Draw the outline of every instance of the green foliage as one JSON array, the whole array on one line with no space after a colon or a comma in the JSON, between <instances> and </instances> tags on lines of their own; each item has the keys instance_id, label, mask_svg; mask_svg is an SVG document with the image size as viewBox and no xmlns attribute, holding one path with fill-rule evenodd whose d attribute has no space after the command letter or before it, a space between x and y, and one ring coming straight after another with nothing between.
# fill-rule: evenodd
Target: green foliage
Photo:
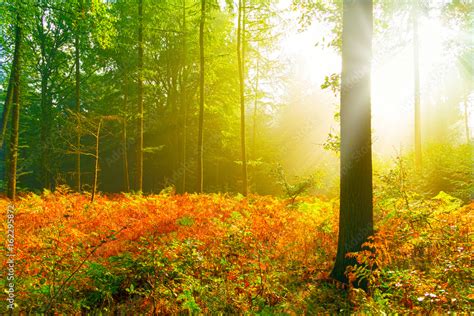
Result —
<instances>
[{"instance_id":1,"label":"green foliage","mask_svg":"<svg viewBox=\"0 0 474 316\"><path fill-rule=\"evenodd\" d=\"M336 97L340 91L340 74L338 74L334 73L336 74L332 74L329 76L325 76L325 79L323 84L321 84L321 89L325 89L329 88L333 93Z\"/></svg>"},{"instance_id":2,"label":"green foliage","mask_svg":"<svg viewBox=\"0 0 474 316\"><path fill-rule=\"evenodd\" d=\"M440 191L444 191L465 201L472 199L471 195L474 190L472 165L474 160L473 153L473 144L458 145L448 144L432 144L426 148L424 158L424 177L422 177L420 185L423 191L433 195Z\"/></svg>"},{"instance_id":3,"label":"green foliage","mask_svg":"<svg viewBox=\"0 0 474 316\"><path fill-rule=\"evenodd\" d=\"M287 178L285 171L281 165L277 165L274 171L274 174L278 184L281 186L285 195L291 202L291 204L295 203L296 199L300 196L305 195L309 191L314 188L320 185L317 179L320 178L320 174L311 175L303 177L295 177L294 181L290 182Z\"/></svg>"},{"instance_id":4,"label":"green foliage","mask_svg":"<svg viewBox=\"0 0 474 316\"><path fill-rule=\"evenodd\" d=\"M425 147L423 154L423 168L421 172L416 171L414 165L414 158L412 154L402 157L397 157L395 161L395 166L386 171L382 171L376 181L376 195L388 197L394 199L403 198L407 203L412 200L419 200L424 197L433 197L442 191L465 202L472 200L473 184L472 177L473 173L472 169L473 153L471 144L464 144L460 145L450 144L432 144Z\"/></svg>"},{"instance_id":5,"label":"green foliage","mask_svg":"<svg viewBox=\"0 0 474 316\"><path fill-rule=\"evenodd\" d=\"M340 135L333 132L329 132L326 140L323 146L324 149L330 151L337 153L341 152L340 151Z\"/></svg>"}]
</instances>

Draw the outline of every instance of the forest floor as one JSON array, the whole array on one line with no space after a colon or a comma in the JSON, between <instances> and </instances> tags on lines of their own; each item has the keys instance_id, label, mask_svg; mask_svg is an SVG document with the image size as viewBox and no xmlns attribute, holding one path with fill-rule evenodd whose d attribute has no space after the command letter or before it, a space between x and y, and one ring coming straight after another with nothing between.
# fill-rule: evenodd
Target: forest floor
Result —
<instances>
[{"instance_id":1,"label":"forest floor","mask_svg":"<svg viewBox=\"0 0 474 316\"><path fill-rule=\"evenodd\" d=\"M15 207L14 228L15 273L14 290L16 311L53 312L60 314L78 314L90 311L157 314L192 313L304 314L325 313L429 313L453 311L473 312L472 230L474 203L463 205L460 201L442 192L432 199L388 199L375 201L376 234L370 244L376 251L356 254L361 265L348 273L351 278L366 276L371 284L367 293L351 286L345 288L328 278L336 252L338 223L338 200L314 197L297 199L295 204L276 197L252 195L245 197L225 194L141 195L101 195L91 204L90 196L60 190L54 193L46 192L41 196L30 193L20 198ZM0 199L3 232L7 232L7 212L9 200ZM0 287L7 289L7 262L3 260ZM0 314L7 311L7 291L2 291Z\"/></svg>"}]
</instances>

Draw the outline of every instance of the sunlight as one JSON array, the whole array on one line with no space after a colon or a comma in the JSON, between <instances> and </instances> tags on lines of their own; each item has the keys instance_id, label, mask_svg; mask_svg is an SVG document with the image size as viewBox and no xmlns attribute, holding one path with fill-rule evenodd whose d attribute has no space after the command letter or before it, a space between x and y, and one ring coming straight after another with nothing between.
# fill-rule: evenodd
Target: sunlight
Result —
<instances>
[{"instance_id":1,"label":"sunlight","mask_svg":"<svg viewBox=\"0 0 474 316\"><path fill-rule=\"evenodd\" d=\"M286 31L285 35L280 45L280 50L284 52L284 55L294 59L296 72L303 75L305 79L310 79L311 84L320 85L320 80L326 76L340 71L340 56L331 48L321 45L322 39L330 37L330 28L315 20L312 25L303 32L298 32L298 28L295 24L291 32ZM399 94L401 89L407 81L412 80L413 74L413 49L411 45L407 45L394 55L382 56L378 59L374 57L373 65L374 76L372 81L377 82L374 93L378 95L385 95ZM443 43L449 31L439 20L439 16L434 17L426 17L419 20L419 50L420 76L422 81L428 80L431 74L446 58L447 53ZM281 1L280 6L285 8L288 1ZM374 46L374 56L378 48ZM387 41L394 41L390 37Z\"/></svg>"},{"instance_id":2,"label":"sunlight","mask_svg":"<svg viewBox=\"0 0 474 316\"><path fill-rule=\"evenodd\" d=\"M413 131L413 110L414 76L413 43L404 47L392 56L384 56L373 61L372 91L372 109L375 134L383 138L382 142L373 144L377 150L386 153L393 153L393 149L402 145L411 146ZM439 76L448 75L444 72L450 72L454 70L442 66L450 63L451 56L444 46L447 33L446 27L440 22L439 17L419 19L419 61L421 100L422 111L426 113L428 104L440 102L441 93L432 93L439 90L443 87ZM427 91L432 91L428 96Z\"/></svg>"},{"instance_id":3,"label":"sunlight","mask_svg":"<svg viewBox=\"0 0 474 316\"><path fill-rule=\"evenodd\" d=\"M411 146L413 130L413 99L414 83L412 34L406 34L409 43L397 45L394 50L382 55L377 53L383 51L397 39L390 37L380 41L382 46L377 47L378 42L374 40L374 58L372 66L372 104L374 139L381 139L373 143L375 151L384 154L393 154L393 149L402 146ZM324 80L325 76L340 72L341 63L340 56L332 49L320 44L323 38L329 38L331 33L327 25L315 21L313 25L303 32L299 32L297 26L293 27L291 32L286 32L280 43L282 58L290 61L289 71L292 77L305 82L305 93L319 89ZM452 31L442 24L438 12L434 12L431 16L427 16L419 18L419 62L422 111L427 111L429 104L437 104L446 93L445 89L452 89L456 87L443 87L440 78L448 76L453 77L456 70L452 66L452 52L446 48L446 39L450 37ZM337 111L333 104L339 104L339 97L334 97L329 90L324 90L325 100L327 110ZM332 127L337 129L338 122L333 122ZM294 17L290 15L288 19Z\"/></svg>"},{"instance_id":4,"label":"sunlight","mask_svg":"<svg viewBox=\"0 0 474 316\"><path fill-rule=\"evenodd\" d=\"M374 57L373 66L373 96L375 100L380 100L384 99L384 104L376 104L376 112L387 112L388 116L392 116L392 110L386 105L395 103L400 106L405 107L409 97L413 95L413 46L410 45L400 50L397 54L382 57L378 59ZM420 21L419 40L419 51L420 77L422 88L430 79L432 74L444 60L446 56L445 50L443 46L443 37L445 30L438 20L424 20Z\"/></svg>"}]
</instances>

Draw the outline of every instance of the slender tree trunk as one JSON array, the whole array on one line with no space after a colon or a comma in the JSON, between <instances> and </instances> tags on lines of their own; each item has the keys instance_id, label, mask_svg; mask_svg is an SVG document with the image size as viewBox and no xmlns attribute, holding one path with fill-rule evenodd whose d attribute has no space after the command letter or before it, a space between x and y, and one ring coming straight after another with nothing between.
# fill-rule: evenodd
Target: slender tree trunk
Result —
<instances>
[{"instance_id":1,"label":"slender tree trunk","mask_svg":"<svg viewBox=\"0 0 474 316\"><path fill-rule=\"evenodd\" d=\"M81 80L80 69L80 53L79 26L76 31L75 38L75 92L75 103L78 123L77 121L76 148L77 146L76 161L76 187L78 192L81 192L81 105L80 84Z\"/></svg>"},{"instance_id":2,"label":"slender tree trunk","mask_svg":"<svg viewBox=\"0 0 474 316\"><path fill-rule=\"evenodd\" d=\"M182 193L186 192L186 188L187 168L187 104L183 103L184 108L183 121L183 139L182 160L183 162L182 167Z\"/></svg>"},{"instance_id":3,"label":"slender tree trunk","mask_svg":"<svg viewBox=\"0 0 474 316\"><path fill-rule=\"evenodd\" d=\"M130 186L129 171L128 156L127 135L127 122L125 116L123 119L122 133L123 155L124 180L125 192L130 192Z\"/></svg>"},{"instance_id":4,"label":"slender tree trunk","mask_svg":"<svg viewBox=\"0 0 474 316\"><path fill-rule=\"evenodd\" d=\"M466 94L464 96L464 114L465 128L466 138L468 145L470 142L470 135L469 120L468 101L468 96L467 91Z\"/></svg>"},{"instance_id":5,"label":"slender tree trunk","mask_svg":"<svg viewBox=\"0 0 474 316\"><path fill-rule=\"evenodd\" d=\"M99 165L99 150L100 138L100 134L102 123L102 119L100 119L98 125L96 133L95 158L95 162L94 173L92 189L91 199L91 203L93 202L96 194L97 188L98 177Z\"/></svg>"},{"instance_id":6,"label":"slender tree trunk","mask_svg":"<svg viewBox=\"0 0 474 316\"><path fill-rule=\"evenodd\" d=\"M187 36L186 23L186 0L183 0L183 8L182 15L183 31L182 62L181 85L181 92L183 112L183 131L182 166L182 193L186 192L187 155L187 99L186 92L187 94L186 85L186 79L187 45L187 41L186 34Z\"/></svg>"},{"instance_id":7,"label":"slender tree trunk","mask_svg":"<svg viewBox=\"0 0 474 316\"><path fill-rule=\"evenodd\" d=\"M253 157L255 159L257 158L256 151L256 138L257 124L258 104L258 97L259 77L259 60L257 59L256 71L255 92L254 108L253 115L253 130L252 135Z\"/></svg>"},{"instance_id":8,"label":"slender tree trunk","mask_svg":"<svg viewBox=\"0 0 474 316\"><path fill-rule=\"evenodd\" d=\"M10 116L12 99L13 97L14 75L14 68L13 65L10 74L9 82L8 84L6 96L2 113L1 129L0 140L0 147L3 147L3 145L7 129L9 116ZM14 59L13 64L15 64L15 60Z\"/></svg>"},{"instance_id":9,"label":"slender tree trunk","mask_svg":"<svg viewBox=\"0 0 474 316\"><path fill-rule=\"evenodd\" d=\"M199 119L198 142L197 181L197 192L202 193L203 191L203 134L204 112L204 76L205 72L204 53L204 32L205 20L206 0L201 0L201 14L199 36L200 62L200 90Z\"/></svg>"},{"instance_id":10,"label":"slender tree trunk","mask_svg":"<svg viewBox=\"0 0 474 316\"><path fill-rule=\"evenodd\" d=\"M245 80L244 76L245 60L244 61L245 55L244 47L245 45L245 2L239 0L238 22L237 35L237 53L239 72L239 80L240 84L239 88L240 96L241 127L241 145L242 173L243 181L242 194L246 196L248 192L247 171L246 145L246 141L245 137L246 135L245 126L246 128L245 119Z\"/></svg>"},{"instance_id":11,"label":"slender tree trunk","mask_svg":"<svg viewBox=\"0 0 474 316\"><path fill-rule=\"evenodd\" d=\"M420 98L420 86L419 63L419 47L418 28L417 7L416 2L413 5L413 28L414 68L414 98L415 122L414 126L415 132L415 163L416 169L420 172L422 168L422 155L421 132L421 121Z\"/></svg>"},{"instance_id":12,"label":"slender tree trunk","mask_svg":"<svg viewBox=\"0 0 474 316\"><path fill-rule=\"evenodd\" d=\"M179 129L180 121L180 114L178 106L178 94L179 72L178 64L170 62L171 73L170 88L171 118L172 116L172 133L170 137L171 142L170 147L172 150L171 156L172 160L170 165L171 169L171 173L179 168L179 164L181 156L180 149L181 151L180 140L180 133ZM172 177L174 182L169 185L175 185L175 189L178 187L179 179L175 179Z\"/></svg>"},{"instance_id":13,"label":"slender tree trunk","mask_svg":"<svg viewBox=\"0 0 474 316\"><path fill-rule=\"evenodd\" d=\"M138 32L138 115L138 146L137 153L138 157L137 162L137 171L138 191L143 192L143 147L144 143L143 139L144 127L144 119L143 96L143 0L138 0L138 17L139 21Z\"/></svg>"},{"instance_id":14,"label":"slender tree trunk","mask_svg":"<svg viewBox=\"0 0 474 316\"><path fill-rule=\"evenodd\" d=\"M123 154L124 182L125 190L126 192L130 192L130 185L129 172L128 157L127 134L127 118L125 114L122 119L122 146ZM128 105L128 99L127 80L125 75L124 84L124 112L127 113Z\"/></svg>"},{"instance_id":15,"label":"slender tree trunk","mask_svg":"<svg viewBox=\"0 0 474 316\"><path fill-rule=\"evenodd\" d=\"M41 179L43 187L47 189L51 189L51 178L49 165L50 163L50 128L51 124L50 115L51 110L48 98L48 74L44 74L45 70L43 69L41 76L41 138Z\"/></svg>"},{"instance_id":16,"label":"slender tree trunk","mask_svg":"<svg viewBox=\"0 0 474 316\"><path fill-rule=\"evenodd\" d=\"M256 72L255 89L254 111L253 112L253 127L252 140L252 144L253 150L252 148L253 159L256 160L257 158L257 143L256 139L257 125L258 103L258 99L259 77L259 60L257 56ZM257 182L256 171L256 166L252 169L254 169L254 176L253 174L254 180L253 179L254 188L254 192L257 192Z\"/></svg>"},{"instance_id":17,"label":"slender tree trunk","mask_svg":"<svg viewBox=\"0 0 474 316\"><path fill-rule=\"evenodd\" d=\"M348 282L345 273L346 267L355 263L355 259L346 257L348 252L356 252L362 249L362 245L373 232L372 179L371 132L371 110L370 87L372 38L372 14L373 6L371 0L344 0L343 6L342 60L341 103L341 147L339 236L336 260L331 276L339 281ZM365 287L366 283L359 286Z\"/></svg>"},{"instance_id":18,"label":"slender tree trunk","mask_svg":"<svg viewBox=\"0 0 474 316\"><path fill-rule=\"evenodd\" d=\"M20 79L21 65L22 43L22 29L20 16L18 13L17 18L17 23L15 29L15 42L13 71L14 75L13 85L12 116L12 129L10 143L9 175L7 191L7 195L11 200L15 200L16 196L16 189L17 179L16 175L17 171L18 155L19 133L20 105Z\"/></svg>"},{"instance_id":19,"label":"slender tree trunk","mask_svg":"<svg viewBox=\"0 0 474 316\"><path fill-rule=\"evenodd\" d=\"M44 13L38 19L37 23L40 51L40 70L39 70L41 85L41 97L40 101L41 113L40 150L41 151L40 158L40 178L43 188L51 190L50 157L50 137L51 119L50 121L51 113L51 105L48 88L48 84L50 75L50 71L48 63L47 64L46 37L43 25Z\"/></svg>"}]
</instances>

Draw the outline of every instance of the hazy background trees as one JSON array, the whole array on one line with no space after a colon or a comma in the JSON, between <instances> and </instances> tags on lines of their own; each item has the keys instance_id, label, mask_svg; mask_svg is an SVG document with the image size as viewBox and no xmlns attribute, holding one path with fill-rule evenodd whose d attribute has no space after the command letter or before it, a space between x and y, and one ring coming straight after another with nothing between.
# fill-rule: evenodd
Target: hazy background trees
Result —
<instances>
[{"instance_id":1,"label":"hazy background trees","mask_svg":"<svg viewBox=\"0 0 474 316\"><path fill-rule=\"evenodd\" d=\"M274 173L280 165L290 183L316 174L313 192L337 195L338 189L339 72L342 23L342 1L292 1L253 0L237 1L205 1L205 24L202 30L204 66L203 88L200 90L200 28L203 2L196 0L142 1L142 20L139 16L139 1L91 1L33 0L23 11L24 37L19 129L18 188L28 190L52 189L65 183L76 190L80 180L82 189L90 190L93 183L95 160L89 153L94 152L96 141L81 126L81 120L113 115L122 118L103 125L98 178L98 191L116 192L142 189L146 192L158 192L173 185L179 193L199 191L199 131L200 91L203 91L202 168L203 191L208 192L226 191L243 193L246 186L250 192L265 194L282 192ZM446 190L468 199L471 173L470 114L472 106L472 36L468 37L472 4L453 1L427 8L419 17L421 131L423 146L423 176L411 178L410 185L426 195ZM392 78L378 79L380 72L407 49L413 54L410 12L405 2L394 8L383 1L374 3L374 38L373 129L375 181L377 187L378 176L399 168L396 157L407 159L404 169L408 172L413 168L413 80L413 69L402 76L407 85L402 87ZM0 101L5 104L13 63L17 1L9 0L1 3L0 32ZM444 63L433 64L428 73L425 57L427 28L434 18L451 30L442 36L442 44L449 56ZM12 126L10 113L6 125L1 159L8 162ZM246 136L247 177L243 176L242 135ZM2 163L4 189L10 177ZM241 67L236 53L238 37L242 54ZM143 133L137 123L142 117L140 104L143 104ZM408 113L395 121L393 113ZM449 162L454 155L462 161L454 164ZM398 93L407 96L401 101L394 98ZM140 171L143 167L143 183L140 187ZM241 14L240 38L238 23L239 10Z\"/></svg>"}]
</instances>

